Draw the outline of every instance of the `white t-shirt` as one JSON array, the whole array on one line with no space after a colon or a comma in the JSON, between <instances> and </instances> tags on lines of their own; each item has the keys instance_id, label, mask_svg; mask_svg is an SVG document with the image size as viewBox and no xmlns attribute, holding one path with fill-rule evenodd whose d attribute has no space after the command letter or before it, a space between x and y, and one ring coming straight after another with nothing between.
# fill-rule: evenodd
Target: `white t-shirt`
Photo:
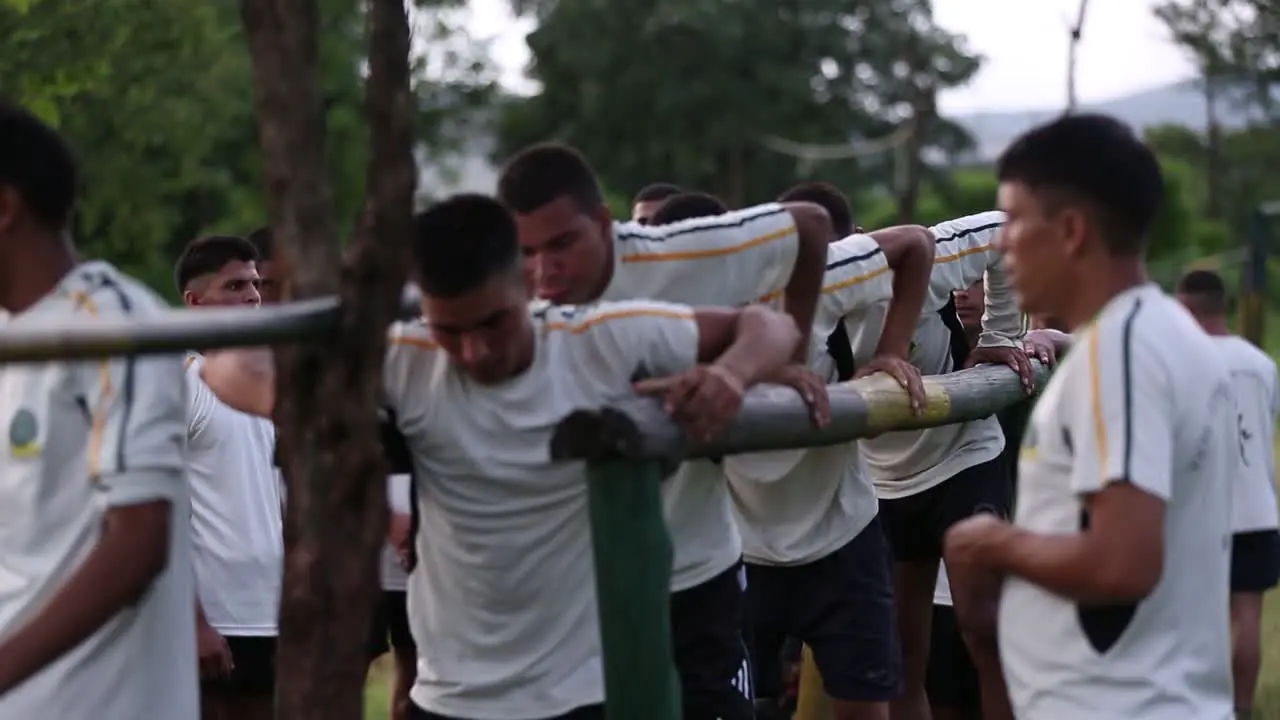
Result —
<instances>
[{"instance_id":1,"label":"white t-shirt","mask_svg":"<svg viewBox=\"0 0 1280 720\"><path fill-rule=\"evenodd\" d=\"M779 303L793 270L798 249L798 236L792 215L782 205L767 204L707 218L699 218L661 226L644 226L631 222L614 224L613 241L615 266L611 281L601 300L652 299L694 305L736 306L753 302ZM707 581L731 568L741 557L742 546L733 515L727 482L721 467L704 459L684 463L663 485L664 507L674 546L673 591L684 590Z\"/></svg>"},{"instance_id":2,"label":"white t-shirt","mask_svg":"<svg viewBox=\"0 0 1280 720\"><path fill-rule=\"evenodd\" d=\"M234 410L220 401L199 375L203 360L197 355L190 356L185 378L189 399L187 469L191 484L191 514L196 587L208 623L221 634L232 636L276 636L283 568L282 501L281 486L274 464L275 429L271 421Z\"/></svg>"},{"instance_id":3,"label":"white t-shirt","mask_svg":"<svg viewBox=\"0 0 1280 720\"><path fill-rule=\"evenodd\" d=\"M381 586L384 591L405 592L407 588L407 574L400 563L398 550L389 541L384 544L380 566L380 578ZM392 514L407 515L411 514L410 478L409 474L396 474L387 477L387 497L388 509Z\"/></svg>"},{"instance_id":4,"label":"white t-shirt","mask_svg":"<svg viewBox=\"0 0 1280 720\"><path fill-rule=\"evenodd\" d=\"M965 289L985 278L986 309L979 344L985 346L1006 345L1021 332L1021 316L1016 299L1001 266L1001 256L993 244L1004 221L1004 213L992 211L949 221L931 228L938 241L927 303L916 329L909 360L925 375L939 375L954 371L951 353L951 334L937 313L948 301L953 291ZM1004 448L1004 437L995 416L978 420L920 430L890 432L858 442L880 500L913 496L934 487L966 469L994 459ZM860 365L869 362L880 339L887 305L882 304L853 318L848 325L855 361Z\"/></svg>"},{"instance_id":5,"label":"white t-shirt","mask_svg":"<svg viewBox=\"0 0 1280 720\"><path fill-rule=\"evenodd\" d=\"M585 463L549 461L550 438L557 423L573 410L603 406L633 394L632 379L639 373L666 375L689 369L697 360L698 328L690 308L652 302L602 303L592 308L550 307L533 314L536 347L533 365L520 375L497 385L477 385L454 366L432 340L429 327L420 322L394 325L383 378L389 407L412 455L420 517L416 546L419 562L408 583L409 618L420 649L412 701L432 713L483 720L520 720L558 716L578 707L602 702L604 694Z\"/></svg>"},{"instance_id":6,"label":"white t-shirt","mask_svg":"<svg viewBox=\"0 0 1280 720\"><path fill-rule=\"evenodd\" d=\"M1269 356L1244 339L1236 336L1214 336L1230 372L1237 403L1237 424L1241 469L1234 485L1232 532L1241 533L1276 529L1278 524L1275 484L1276 475L1274 453L1275 418L1278 411L1277 386L1277 367Z\"/></svg>"},{"instance_id":7,"label":"white t-shirt","mask_svg":"<svg viewBox=\"0 0 1280 720\"><path fill-rule=\"evenodd\" d=\"M743 554L748 563L763 565L795 565L817 561L842 547L859 534L877 514L878 506L874 490L862 467L855 442L815 448L744 454L724 458L724 471L729 480L733 504L743 542ZM826 339L849 314L892 299L892 273L877 242L870 235L853 235L829 246L827 268L815 317L809 359L811 369L835 382L833 362L825 349ZM780 388L776 392L794 394L794 390Z\"/></svg>"},{"instance_id":8,"label":"white t-shirt","mask_svg":"<svg viewBox=\"0 0 1280 720\"><path fill-rule=\"evenodd\" d=\"M1040 534L1077 533L1081 528L1086 496L1122 480L1165 501L1164 566L1160 581L1111 645L1089 639L1086 616L1080 605L1019 578L1005 580L999 614L999 648L1015 715L1024 718L1118 720L1227 719L1233 717L1230 633L1227 616L1232 479L1238 471L1237 427L1229 373L1218 348L1180 305L1149 284L1116 295L1080 335L1072 351L1059 365L1034 408L1021 453L1015 524Z\"/></svg>"},{"instance_id":9,"label":"white t-shirt","mask_svg":"<svg viewBox=\"0 0 1280 720\"><path fill-rule=\"evenodd\" d=\"M111 508L158 501L167 501L172 508L167 566L137 602L117 614L90 637L19 686L0 696L0 718L19 720L39 718L101 718L105 720L148 720L152 718L196 718L199 714L187 492L182 459L185 418L181 355L0 365L0 417L7 439L0 453L0 637L13 632L40 610L97 545L105 513ZM153 293L104 262L88 262L70 271L50 294L29 309L10 318L8 327L152 317L165 307Z\"/></svg>"}]
</instances>

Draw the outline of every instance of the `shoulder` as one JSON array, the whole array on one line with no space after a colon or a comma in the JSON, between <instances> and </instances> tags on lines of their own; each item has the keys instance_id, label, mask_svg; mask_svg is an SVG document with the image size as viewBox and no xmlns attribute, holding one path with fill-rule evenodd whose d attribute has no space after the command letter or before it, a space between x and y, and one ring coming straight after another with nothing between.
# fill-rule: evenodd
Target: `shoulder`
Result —
<instances>
[{"instance_id":1,"label":"shoulder","mask_svg":"<svg viewBox=\"0 0 1280 720\"><path fill-rule=\"evenodd\" d=\"M883 258L883 252L880 246L870 234L854 234L841 239L828 245L827 254L828 261L827 265L828 269L849 264L876 259L878 257Z\"/></svg>"},{"instance_id":2,"label":"shoulder","mask_svg":"<svg viewBox=\"0 0 1280 720\"><path fill-rule=\"evenodd\" d=\"M74 269L62 282L60 288L70 301L75 313L83 313L93 316L122 315L135 316L151 316L171 308L150 288L105 262L95 261L82 264Z\"/></svg>"},{"instance_id":3,"label":"shoulder","mask_svg":"<svg viewBox=\"0 0 1280 720\"><path fill-rule=\"evenodd\" d=\"M1119 361L1126 372L1159 373L1168 381L1186 389L1185 385L1211 387L1214 379L1226 379L1227 363L1213 341L1177 301L1155 288L1147 288L1114 300L1099 316L1091 333L1092 337L1086 339L1086 351L1096 355L1099 351L1094 343L1101 345L1102 361Z\"/></svg>"},{"instance_id":4,"label":"shoulder","mask_svg":"<svg viewBox=\"0 0 1280 720\"><path fill-rule=\"evenodd\" d=\"M792 214L783 206L774 202L729 212L716 216L695 218L667 225L647 226L632 222L614 223L614 239L628 252L632 245L641 248L657 243L669 243L679 245L712 242L730 246L746 244L761 244L795 234L796 230Z\"/></svg>"},{"instance_id":5,"label":"shoulder","mask_svg":"<svg viewBox=\"0 0 1280 720\"><path fill-rule=\"evenodd\" d=\"M693 321L695 316L693 309L686 305L648 300L627 300L623 301L603 302L580 306L546 306L540 312L544 313L547 330L567 331L572 335L582 335L599 329L666 321Z\"/></svg>"},{"instance_id":6,"label":"shoulder","mask_svg":"<svg viewBox=\"0 0 1280 720\"><path fill-rule=\"evenodd\" d=\"M1006 219L1004 211L987 211L942 222L930 228L940 244L963 239L971 236L995 233L1002 227Z\"/></svg>"}]
</instances>

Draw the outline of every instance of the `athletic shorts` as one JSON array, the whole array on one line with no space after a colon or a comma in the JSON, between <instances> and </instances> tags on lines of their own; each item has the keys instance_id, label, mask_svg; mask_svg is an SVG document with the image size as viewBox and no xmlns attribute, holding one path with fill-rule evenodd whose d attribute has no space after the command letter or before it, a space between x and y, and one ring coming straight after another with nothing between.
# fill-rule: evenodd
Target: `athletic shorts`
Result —
<instances>
[{"instance_id":1,"label":"athletic shorts","mask_svg":"<svg viewBox=\"0 0 1280 720\"><path fill-rule=\"evenodd\" d=\"M745 602L740 563L704 583L672 594L670 605L675 665L680 679L684 720L752 720L754 713L750 690L750 670L742 631L745 623Z\"/></svg>"},{"instance_id":2,"label":"athletic shorts","mask_svg":"<svg viewBox=\"0 0 1280 720\"><path fill-rule=\"evenodd\" d=\"M403 591L387 591L383 590L376 601L368 645L369 659L375 659L392 650L407 656L416 656L416 648L407 617L407 593Z\"/></svg>"},{"instance_id":3,"label":"athletic shorts","mask_svg":"<svg viewBox=\"0 0 1280 720\"><path fill-rule=\"evenodd\" d=\"M935 604L933 608L931 644L926 677L926 689L931 706L950 708L964 720L981 720L981 699L976 668L960 633L954 609L950 606Z\"/></svg>"},{"instance_id":4,"label":"athletic shorts","mask_svg":"<svg viewBox=\"0 0 1280 720\"><path fill-rule=\"evenodd\" d=\"M605 720L604 705L593 705L577 708L567 713L549 718L539 718L535 720ZM409 720L471 720L466 718L459 718L431 713L410 702Z\"/></svg>"},{"instance_id":5,"label":"athletic shorts","mask_svg":"<svg viewBox=\"0 0 1280 720\"><path fill-rule=\"evenodd\" d=\"M228 677L201 681L202 692L240 696L273 695L275 687L277 638L257 636L224 636L232 657L233 669Z\"/></svg>"},{"instance_id":6,"label":"athletic shorts","mask_svg":"<svg viewBox=\"0 0 1280 720\"><path fill-rule=\"evenodd\" d=\"M916 495L880 500L880 509L895 559L901 563L941 559L945 533L956 523L980 512L990 512L1008 519L1012 509L1013 483L1003 458L997 458L965 469L943 482Z\"/></svg>"},{"instance_id":7,"label":"athletic shorts","mask_svg":"<svg viewBox=\"0 0 1280 720\"><path fill-rule=\"evenodd\" d=\"M763 698L777 698L783 695L781 657L786 636L793 636L810 647L828 695L835 699L859 702L889 701L899 695L901 679L900 650L896 630L892 585L892 556L878 516L858 536L831 554L807 564L783 567L748 564L747 603L751 623L752 651L756 694Z\"/></svg>"},{"instance_id":8,"label":"athletic shorts","mask_svg":"<svg viewBox=\"0 0 1280 720\"><path fill-rule=\"evenodd\" d=\"M1234 593L1263 593L1277 586L1280 581L1280 530L1264 530L1234 534L1232 540L1230 590Z\"/></svg>"}]
</instances>

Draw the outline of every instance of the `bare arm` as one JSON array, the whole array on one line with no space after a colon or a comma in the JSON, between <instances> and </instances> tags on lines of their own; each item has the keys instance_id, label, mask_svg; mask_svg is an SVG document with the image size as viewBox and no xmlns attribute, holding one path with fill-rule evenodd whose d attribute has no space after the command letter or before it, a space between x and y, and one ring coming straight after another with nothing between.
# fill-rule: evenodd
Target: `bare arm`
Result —
<instances>
[{"instance_id":1,"label":"bare arm","mask_svg":"<svg viewBox=\"0 0 1280 720\"><path fill-rule=\"evenodd\" d=\"M784 291L785 309L801 332L801 340L795 348L791 360L800 363L805 363L818 299L821 292L826 264L828 244L837 239L829 214L820 206L810 203L785 203L786 207L793 217L797 227L798 241L797 255L791 277Z\"/></svg>"},{"instance_id":2,"label":"bare arm","mask_svg":"<svg viewBox=\"0 0 1280 720\"><path fill-rule=\"evenodd\" d=\"M870 234L884 252L887 263L894 273L892 296L887 309L883 328L875 354L907 358L914 333L928 296L935 253L935 240L932 232L924 226L895 226Z\"/></svg>"},{"instance_id":3,"label":"bare arm","mask_svg":"<svg viewBox=\"0 0 1280 720\"><path fill-rule=\"evenodd\" d=\"M1154 590L1162 575L1165 507L1161 499L1125 482L1113 482L1087 499L1089 526L1079 533L1056 535L1030 533L1009 525L993 540L988 557L996 571L1021 577L1058 595L1082 602L1113 602L1142 600Z\"/></svg>"},{"instance_id":4,"label":"bare arm","mask_svg":"<svg viewBox=\"0 0 1280 720\"><path fill-rule=\"evenodd\" d=\"M167 565L170 527L170 502L152 501L133 505L114 507L106 512L100 538L84 561L36 615L0 643L0 694L20 684L88 638L125 607L136 603Z\"/></svg>"},{"instance_id":5,"label":"bare arm","mask_svg":"<svg viewBox=\"0 0 1280 720\"><path fill-rule=\"evenodd\" d=\"M696 308L695 315L698 331L698 359L727 371L745 386L753 385L791 361L802 335L791 317L756 304L739 309L717 308Z\"/></svg>"},{"instance_id":6,"label":"bare arm","mask_svg":"<svg viewBox=\"0 0 1280 720\"><path fill-rule=\"evenodd\" d=\"M201 377L221 402L241 412L271 419L274 408L276 387L273 352L266 348L224 350L207 354L200 369Z\"/></svg>"}]
</instances>

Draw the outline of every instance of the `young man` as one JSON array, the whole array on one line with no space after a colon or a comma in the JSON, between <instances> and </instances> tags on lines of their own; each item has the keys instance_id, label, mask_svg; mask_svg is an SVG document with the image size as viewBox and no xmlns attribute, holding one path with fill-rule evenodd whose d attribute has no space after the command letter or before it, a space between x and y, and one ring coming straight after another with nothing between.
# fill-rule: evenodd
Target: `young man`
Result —
<instances>
[{"instance_id":1,"label":"young man","mask_svg":"<svg viewBox=\"0 0 1280 720\"><path fill-rule=\"evenodd\" d=\"M827 447L725 457L725 474L729 478L747 569L747 598L759 705L780 707L782 670L776 662L788 635L810 646L838 720L888 720L888 702L899 694L899 652L894 623L890 552L879 520L874 489L862 471L855 442ZM850 315L883 303L889 303L877 355L897 359L898 373L906 377L915 403L924 404L918 372L907 361L911 339L927 295L934 254L934 239L926 229L913 226L851 236L832 243L813 331L814 338L828 338ZM809 360L819 392L826 383L841 380L836 362L815 342Z\"/></svg>"},{"instance_id":2,"label":"young man","mask_svg":"<svg viewBox=\"0 0 1280 720\"><path fill-rule=\"evenodd\" d=\"M198 716L187 487L183 471L184 399L181 356L156 356L0 365L0 415L7 430L7 442L0 454L0 718L193 718ZM0 103L0 307L10 328L107 319L152 318L165 307L158 297L104 262L80 263L68 237L78 176L71 153L57 133L20 107Z\"/></svg>"},{"instance_id":3,"label":"young man","mask_svg":"<svg viewBox=\"0 0 1280 720\"><path fill-rule=\"evenodd\" d=\"M389 408L412 453L422 522L416 546L419 563L410 578L410 614L416 637L422 638L411 716L419 720L603 720L603 683L584 467L580 462L548 463L548 447L555 424L574 409L600 406L633 393L634 379L671 377L682 392L669 396L673 412L697 435L715 434L737 414L743 389L783 367L798 345L799 333L790 319L758 305L742 309L696 309L656 302L601 303L591 308L529 306L515 224L503 205L484 196L460 195L438 204L417 219L414 268L423 294L424 321L394 326L384 375ZM241 406L262 405L264 392L243 388Z\"/></svg>"},{"instance_id":4,"label":"young man","mask_svg":"<svg viewBox=\"0 0 1280 720\"><path fill-rule=\"evenodd\" d=\"M978 720L982 717L981 696L978 674L957 622L944 563L939 569L935 592L926 680L926 688L933 720ZM984 280L979 280L967 288L954 293L956 313L964 332L964 340L970 352L976 345L982 330L982 318L985 313ZM1001 457L1009 469L1015 468L1022 435L1035 398L1029 398L996 414L1006 441ZM1055 364L1060 333L1046 330L1031 330L1022 340L1024 352L1048 365Z\"/></svg>"},{"instance_id":5,"label":"young man","mask_svg":"<svg viewBox=\"0 0 1280 720\"><path fill-rule=\"evenodd\" d=\"M1000 457L1005 440L995 417L916 431L892 432L858 442L875 487L895 562L895 602L903 655L903 694L892 703L894 718L929 718L926 682L932 611L943 537L951 525L979 511L1008 514L1012 500L1011 478ZM989 212L948 221L931 228L937 246L928 299L912 337L910 361L924 375L944 374L957 369L952 324L945 321L943 311L951 308L952 294L987 276L985 326L968 361L1007 363L1019 370L1029 388L1030 366L1011 338L1020 333L1020 313L1000 269L1000 254L992 244L1004 221L1003 213ZM871 357L883 323L881 307L861 314L848 323L855 363ZM992 647L984 651L992 665L997 661Z\"/></svg>"},{"instance_id":6,"label":"young man","mask_svg":"<svg viewBox=\"0 0 1280 720\"><path fill-rule=\"evenodd\" d=\"M642 188L635 196L632 203L632 221L642 225L651 224L652 217L662 203L671 197L685 192L680 186L669 183L653 183Z\"/></svg>"},{"instance_id":7,"label":"young man","mask_svg":"<svg viewBox=\"0 0 1280 720\"><path fill-rule=\"evenodd\" d=\"M854 221L852 209L846 196L835 186L821 181L806 181L792 187L779 196L778 203L807 202L821 206L830 214L832 223L838 236L842 238L863 230Z\"/></svg>"},{"instance_id":8,"label":"young man","mask_svg":"<svg viewBox=\"0 0 1280 720\"><path fill-rule=\"evenodd\" d=\"M592 169L577 150L553 143L528 147L508 161L499 178L499 196L515 214L528 275L535 281L539 297L558 304L650 297L675 302L732 306L781 300L806 339L794 359L803 360L822 279L831 227L825 212L813 205L766 205L666 226L648 227L612 221ZM687 462L662 485L664 505L675 551L671 610L677 670L681 675L685 720L741 720L754 712L746 689L738 681L745 669L741 545L722 468L709 460Z\"/></svg>"},{"instance_id":9,"label":"young man","mask_svg":"<svg viewBox=\"0 0 1280 720\"><path fill-rule=\"evenodd\" d=\"M1020 458L1018 504L1012 524L991 513L975 516L953 527L946 540L953 593L978 605L999 605L999 650L1012 707L984 717L1068 718L1230 718L1233 712L1228 601L1232 477L1239 471L1238 435L1229 374L1218 347L1177 303L1148 281L1143 258L1147 235L1164 191L1157 159L1125 125L1105 116L1085 114L1066 117L1034 129L1013 143L998 162L999 200L1009 219L999 241L1025 311L1057 317L1082 331L1035 406Z\"/></svg>"},{"instance_id":10,"label":"young man","mask_svg":"<svg viewBox=\"0 0 1280 720\"><path fill-rule=\"evenodd\" d=\"M671 196L664 200L653 213L648 224L655 225L665 225L689 219L704 217L713 217L729 212L728 207L720 200L711 194L696 192L686 192Z\"/></svg>"},{"instance_id":11,"label":"young man","mask_svg":"<svg viewBox=\"0 0 1280 720\"><path fill-rule=\"evenodd\" d=\"M207 364L215 371L252 350L230 350L190 356L185 379L189 395L187 469L191 484L191 512L196 584L196 634L201 668L203 717L210 720L237 718L270 718L273 713L277 624L283 557L281 486L273 464L275 432L271 421L242 413L220 402L206 380ZM190 308L241 306L257 307L260 303L257 249L245 239L235 236L211 236L191 241L176 262L175 276L185 304Z\"/></svg>"},{"instance_id":12,"label":"young man","mask_svg":"<svg viewBox=\"0 0 1280 720\"><path fill-rule=\"evenodd\" d=\"M1236 717L1251 717L1261 658L1260 636L1264 593L1275 587L1280 576L1280 536L1276 501L1274 452L1275 419L1278 408L1276 363L1256 347L1230 332L1228 320L1228 296L1221 277L1210 270L1194 270L1183 276L1177 287L1178 298L1218 346L1228 366L1237 404L1237 426L1241 471L1232 481L1232 539L1230 585L1230 608Z\"/></svg>"}]
</instances>

